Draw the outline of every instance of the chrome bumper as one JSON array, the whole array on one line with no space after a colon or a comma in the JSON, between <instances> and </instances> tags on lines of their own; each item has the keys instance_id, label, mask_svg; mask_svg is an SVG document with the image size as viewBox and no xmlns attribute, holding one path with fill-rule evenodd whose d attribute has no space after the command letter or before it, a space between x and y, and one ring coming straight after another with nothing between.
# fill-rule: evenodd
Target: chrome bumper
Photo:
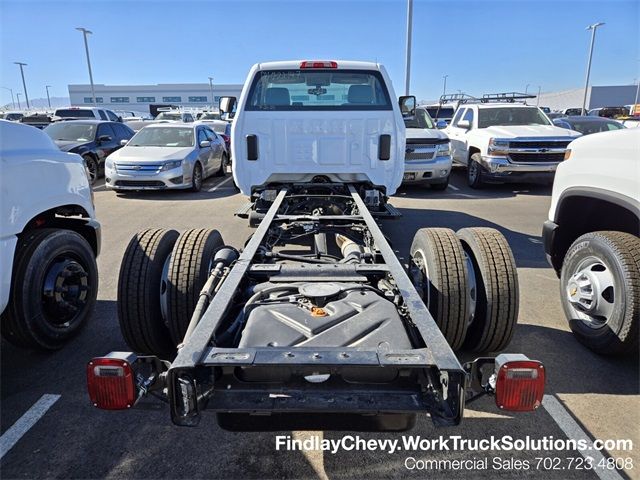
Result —
<instances>
[{"instance_id":1,"label":"chrome bumper","mask_svg":"<svg viewBox=\"0 0 640 480\"><path fill-rule=\"evenodd\" d=\"M122 190L154 190L183 189L191 187L191 176L184 175L183 168L179 167L174 169L155 173L156 172L129 174L124 174L116 169L105 169L105 185L107 189ZM175 183L176 179L182 177L180 182Z\"/></svg>"},{"instance_id":2,"label":"chrome bumper","mask_svg":"<svg viewBox=\"0 0 640 480\"><path fill-rule=\"evenodd\" d=\"M531 173L552 173L556 171L558 163L554 162L516 163L511 162L507 157L491 156L482 156L481 159L482 166L491 174L497 174L510 172Z\"/></svg>"},{"instance_id":3,"label":"chrome bumper","mask_svg":"<svg viewBox=\"0 0 640 480\"><path fill-rule=\"evenodd\" d=\"M405 177L403 177L403 183L442 183L449 175L452 168L452 159L449 155L429 160L414 160L405 162ZM406 176L413 174L413 178L406 178Z\"/></svg>"}]
</instances>

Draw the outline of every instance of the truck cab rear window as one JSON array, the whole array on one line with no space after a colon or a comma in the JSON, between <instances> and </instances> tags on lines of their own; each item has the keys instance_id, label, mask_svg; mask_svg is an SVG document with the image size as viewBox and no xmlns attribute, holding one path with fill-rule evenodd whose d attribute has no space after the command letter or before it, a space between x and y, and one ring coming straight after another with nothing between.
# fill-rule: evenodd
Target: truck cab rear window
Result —
<instances>
[{"instance_id":1,"label":"truck cab rear window","mask_svg":"<svg viewBox=\"0 0 640 480\"><path fill-rule=\"evenodd\" d=\"M254 111L272 110L281 111L338 110L392 110L389 94L379 73L374 71L354 70L317 70L265 70L257 72L252 84L245 110Z\"/></svg>"}]
</instances>

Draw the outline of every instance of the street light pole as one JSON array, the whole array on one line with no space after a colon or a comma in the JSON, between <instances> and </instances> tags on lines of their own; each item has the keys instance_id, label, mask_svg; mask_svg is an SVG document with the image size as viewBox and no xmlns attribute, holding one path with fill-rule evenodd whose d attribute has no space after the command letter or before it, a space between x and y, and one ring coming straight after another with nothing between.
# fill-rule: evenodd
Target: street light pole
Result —
<instances>
[{"instance_id":1,"label":"street light pole","mask_svg":"<svg viewBox=\"0 0 640 480\"><path fill-rule=\"evenodd\" d=\"M20 92L17 92L16 95L18 103L18 109L21 110L21 107L20 98L19 98L21 94Z\"/></svg>"},{"instance_id":2,"label":"street light pole","mask_svg":"<svg viewBox=\"0 0 640 480\"><path fill-rule=\"evenodd\" d=\"M51 105L49 91L50 85L46 85L45 88L46 88L47 96L48 105L49 109L51 109Z\"/></svg>"},{"instance_id":3,"label":"street light pole","mask_svg":"<svg viewBox=\"0 0 640 480\"><path fill-rule=\"evenodd\" d=\"M92 33L91 31L86 29L82 27L77 27L76 30L81 31L83 34L87 62L90 81L92 97L93 105L97 107L97 103L95 93L91 66L88 46L87 35Z\"/></svg>"},{"instance_id":4,"label":"street light pole","mask_svg":"<svg viewBox=\"0 0 640 480\"><path fill-rule=\"evenodd\" d=\"M590 72L594 45L596 30L599 26L606 24L603 22L599 22L594 24L587 27L586 30L592 30L592 34L591 39L586 76L582 110L582 115L586 115L586 105Z\"/></svg>"},{"instance_id":5,"label":"street light pole","mask_svg":"<svg viewBox=\"0 0 640 480\"><path fill-rule=\"evenodd\" d=\"M537 97L536 106L539 106L540 95L541 91L541 86L538 86L538 92Z\"/></svg>"},{"instance_id":6,"label":"street light pole","mask_svg":"<svg viewBox=\"0 0 640 480\"><path fill-rule=\"evenodd\" d=\"M11 88L5 87L1 87L4 89L10 91L12 100L12 108L15 109L15 103L13 91Z\"/></svg>"},{"instance_id":7,"label":"street light pole","mask_svg":"<svg viewBox=\"0 0 640 480\"><path fill-rule=\"evenodd\" d=\"M443 76L444 81L443 92L443 96L446 95L446 87L447 77L449 76L448 74Z\"/></svg>"},{"instance_id":8,"label":"street light pole","mask_svg":"<svg viewBox=\"0 0 640 480\"><path fill-rule=\"evenodd\" d=\"M411 56L412 28L412 20L413 0L407 0L407 18L406 41L406 53L405 76L405 95L409 95L410 89L410 78Z\"/></svg>"},{"instance_id":9,"label":"street light pole","mask_svg":"<svg viewBox=\"0 0 640 480\"><path fill-rule=\"evenodd\" d=\"M528 92L528 89L530 85L531 84L527 84L525 90L525 94L529 93Z\"/></svg>"},{"instance_id":10,"label":"street light pole","mask_svg":"<svg viewBox=\"0 0 640 480\"><path fill-rule=\"evenodd\" d=\"M20 70L21 74L24 92L25 97L28 110L30 107L26 84L24 76L23 67L28 65L26 63L20 62L15 62L13 63L19 65Z\"/></svg>"},{"instance_id":11,"label":"street light pole","mask_svg":"<svg viewBox=\"0 0 640 480\"><path fill-rule=\"evenodd\" d=\"M213 82L213 77L210 76L208 77L210 86L211 103L211 107L213 110L214 106L214 100L213 87L212 80Z\"/></svg>"}]
</instances>

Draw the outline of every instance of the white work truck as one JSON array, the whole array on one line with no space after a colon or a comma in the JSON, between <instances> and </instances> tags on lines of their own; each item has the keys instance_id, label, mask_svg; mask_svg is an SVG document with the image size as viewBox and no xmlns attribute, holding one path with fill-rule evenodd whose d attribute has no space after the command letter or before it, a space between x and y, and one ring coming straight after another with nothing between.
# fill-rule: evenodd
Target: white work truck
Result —
<instances>
[{"instance_id":1,"label":"white work truck","mask_svg":"<svg viewBox=\"0 0 640 480\"><path fill-rule=\"evenodd\" d=\"M566 159L558 168L555 179L549 216L543 227L543 239L548 259L560 278L560 295L563 307L571 329L579 341L596 352L609 355L631 353L637 355L640 335L640 188L640 131L623 129L585 136L569 144Z\"/></svg>"},{"instance_id":2,"label":"white work truck","mask_svg":"<svg viewBox=\"0 0 640 480\"><path fill-rule=\"evenodd\" d=\"M475 99L462 94L443 95L442 102L457 102L459 105L451 122L445 130L451 142L453 162L466 166L468 184L473 188L481 188L484 183L523 182L529 181L551 183L557 166L563 159L568 143L579 136L578 132L556 127L538 107L515 102L521 99L532 98L530 96L514 93L484 95L482 99Z\"/></svg>"},{"instance_id":3,"label":"white work truck","mask_svg":"<svg viewBox=\"0 0 640 480\"><path fill-rule=\"evenodd\" d=\"M100 225L96 220L89 178L83 161L80 155L62 152L44 132L26 125L0 120L0 306L2 335L9 341L19 346L43 349L57 349L78 332L91 315L96 299L98 287L98 275L96 261L100 245Z\"/></svg>"},{"instance_id":4,"label":"white work truck","mask_svg":"<svg viewBox=\"0 0 640 480\"><path fill-rule=\"evenodd\" d=\"M493 229L468 228L455 232L445 228L423 228L416 233L409 254L409 271L401 264L374 217L398 217L386 200L400 185L404 171L405 127L402 119L415 116L415 96L396 98L384 68L377 63L330 61L293 61L257 64L250 71L238 103L231 96L221 100L220 109L225 115L236 111L232 131L233 171L236 183L252 200L243 216L253 213L255 230L240 252L224 243L219 232L208 226L183 232L158 228L148 229L133 237L123 257L118 290L118 310L122 333L132 352L116 352L91 360L87 367L89 396L96 408L128 409L149 392L167 399L174 424L196 426L207 409L216 413L219 425L229 430L404 430L412 427L418 415L428 413L436 426L452 426L462 422L465 405L485 394L495 394L499 409L529 411L540 406L544 389L545 367L521 355L499 355L461 364L453 351L498 352L507 347L514 332L518 309L518 284L514 258L504 237Z\"/></svg>"}]
</instances>

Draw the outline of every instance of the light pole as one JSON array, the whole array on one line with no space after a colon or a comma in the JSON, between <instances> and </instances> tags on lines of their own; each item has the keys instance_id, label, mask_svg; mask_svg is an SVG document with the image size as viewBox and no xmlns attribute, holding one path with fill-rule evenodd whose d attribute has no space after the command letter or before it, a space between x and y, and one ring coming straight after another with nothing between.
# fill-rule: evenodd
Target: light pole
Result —
<instances>
[{"instance_id":1,"label":"light pole","mask_svg":"<svg viewBox=\"0 0 640 480\"><path fill-rule=\"evenodd\" d=\"M640 80L639 78L637 85L635 99L633 107L633 111L629 113L634 116L640 115L640 112L637 107L639 94L640 94Z\"/></svg>"},{"instance_id":2,"label":"light pole","mask_svg":"<svg viewBox=\"0 0 640 480\"><path fill-rule=\"evenodd\" d=\"M598 22L594 24L587 27L586 30L592 30L592 34L591 39L586 76L585 84L585 88L583 100L582 111L582 115L586 115L586 105L588 88L592 58L595 38L596 30L599 26L606 24L603 22Z\"/></svg>"},{"instance_id":3,"label":"light pole","mask_svg":"<svg viewBox=\"0 0 640 480\"><path fill-rule=\"evenodd\" d=\"M537 97L536 106L539 106L540 95L541 91L541 86L538 86L538 92Z\"/></svg>"},{"instance_id":4,"label":"light pole","mask_svg":"<svg viewBox=\"0 0 640 480\"><path fill-rule=\"evenodd\" d=\"M210 86L211 103L211 107L213 110L214 106L214 99L213 90L213 86L212 81L213 83L213 77L210 76L208 77Z\"/></svg>"},{"instance_id":5,"label":"light pole","mask_svg":"<svg viewBox=\"0 0 640 480\"><path fill-rule=\"evenodd\" d=\"M83 34L87 62L90 81L93 105L97 106L93 80L89 53L87 37L88 34L92 34L92 32L82 27L77 27L76 30L81 31Z\"/></svg>"},{"instance_id":6,"label":"light pole","mask_svg":"<svg viewBox=\"0 0 640 480\"><path fill-rule=\"evenodd\" d=\"M21 94L20 92L17 92L16 95L18 103L18 109L21 110L21 107L20 98L19 98Z\"/></svg>"},{"instance_id":7,"label":"light pole","mask_svg":"<svg viewBox=\"0 0 640 480\"><path fill-rule=\"evenodd\" d=\"M410 89L411 46L412 36L412 20L413 0L407 0L407 18L406 41L406 53L405 76L405 95L409 95Z\"/></svg>"},{"instance_id":8,"label":"light pole","mask_svg":"<svg viewBox=\"0 0 640 480\"><path fill-rule=\"evenodd\" d=\"M443 90L443 96L446 95L446 87L447 77L449 76L448 74L443 76L444 81Z\"/></svg>"},{"instance_id":9,"label":"light pole","mask_svg":"<svg viewBox=\"0 0 640 480\"><path fill-rule=\"evenodd\" d=\"M23 67L28 65L26 63L20 62L15 62L13 63L19 65L20 70L21 74L24 92L25 97L28 110L30 107L26 84L24 76Z\"/></svg>"},{"instance_id":10,"label":"light pole","mask_svg":"<svg viewBox=\"0 0 640 480\"><path fill-rule=\"evenodd\" d=\"M48 106L50 110L51 108L50 97L49 92L49 88L51 88L51 86L50 85L46 85L45 88L46 88L47 96Z\"/></svg>"},{"instance_id":11,"label":"light pole","mask_svg":"<svg viewBox=\"0 0 640 480\"><path fill-rule=\"evenodd\" d=\"M6 87L1 87L4 89L10 91L12 100L12 108L15 109L15 102L13 92L14 91L10 88Z\"/></svg>"},{"instance_id":12,"label":"light pole","mask_svg":"<svg viewBox=\"0 0 640 480\"><path fill-rule=\"evenodd\" d=\"M531 84L527 84L525 90L525 96L528 92L528 89L530 85Z\"/></svg>"}]
</instances>

